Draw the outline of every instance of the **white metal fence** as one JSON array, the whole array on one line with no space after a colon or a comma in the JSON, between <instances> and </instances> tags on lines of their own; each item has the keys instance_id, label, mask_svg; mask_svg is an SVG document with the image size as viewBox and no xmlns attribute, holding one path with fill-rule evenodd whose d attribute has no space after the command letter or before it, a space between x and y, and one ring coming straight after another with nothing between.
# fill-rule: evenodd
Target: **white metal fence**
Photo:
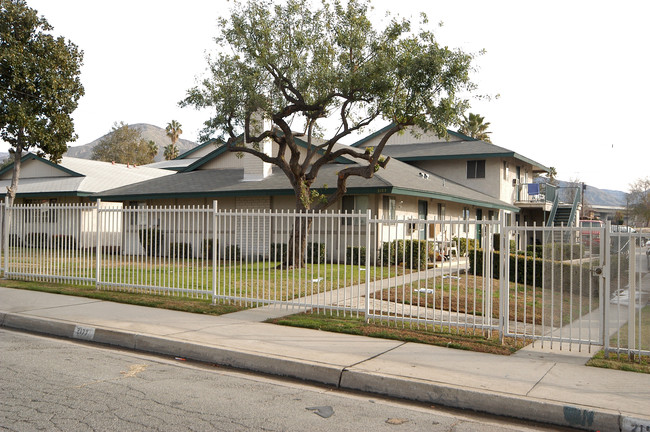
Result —
<instances>
[{"instance_id":1,"label":"white metal fence","mask_svg":"<svg viewBox=\"0 0 650 432\"><path fill-rule=\"evenodd\" d=\"M174 207L123 207L120 203L99 203L78 205L28 205L2 206L2 270L7 278L95 285L98 289L131 290L235 302L249 306L273 305L294 311L313 310L365 316L368 320L394 325L498 336L566 349L588 349L603 345L608 351L648 355L650 278L646 239L639 233L612 233L609 227L595 228L507 226L501 221L427 220L392 220L372 218L370 212L353 214L252 211L222 211L216 206ZM304 247L293 247L293 236L300 238Z\"/></svg>"}]
</instances>

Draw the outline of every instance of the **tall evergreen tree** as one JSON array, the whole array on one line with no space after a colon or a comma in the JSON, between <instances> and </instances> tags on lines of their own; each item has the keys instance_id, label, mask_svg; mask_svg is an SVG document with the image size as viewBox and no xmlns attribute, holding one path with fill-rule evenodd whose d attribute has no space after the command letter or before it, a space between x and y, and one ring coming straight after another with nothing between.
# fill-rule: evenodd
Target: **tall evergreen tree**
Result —
<instances>
[{"instance_id":1,"label":"tall evergreen tree","mask_svg":"<svg viewBox=\"0 0 650 432\"><path fill-rule=\"evenodd\" d=\"M45 18L41 17L22 0L0 0L0 138L10 145L15 160L11 184L8 190L9 201L13 204L18 186L23 153L35 149L40 156L47 156L54 162L58 162L67 149L67 143L77 139L71 114L77 107L79 98L85 94L80 79L80 71L84 54L76 45L62 37L55 37L50 33L53 29Z\"/></svg>"}]
</instances>

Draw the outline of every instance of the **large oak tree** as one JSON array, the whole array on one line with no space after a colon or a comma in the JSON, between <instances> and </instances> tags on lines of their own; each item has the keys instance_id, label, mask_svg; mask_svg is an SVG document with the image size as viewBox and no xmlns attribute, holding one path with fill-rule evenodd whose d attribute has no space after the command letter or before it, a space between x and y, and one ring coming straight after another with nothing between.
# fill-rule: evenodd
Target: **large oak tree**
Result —
<instances>
[{"instance_id":1,"label":"large oak tree","mask_svg":"<svg viewBox=\"0 0 650 432\"><path fill-rule=\"evenodd\" d=\"M35 149L38 154L47 156L56 163L68 149L67 144L77 138L71 116L84 92L80 79L83 52L73 43L49 33L52 29L45 18L41 17L22 0L0 0L0 101L0 137L10 145L14 160L14 166L11 185L8 189L10 204L14 201L19 181L21 158L24 152Z\"/></svg>"},{"instance_id":2,"label":"large oak tree","mask_svg":"<svg viewBox=\"0 0 650 432\"><path fill-rule=\"evenodd\" d=\"M91 159L109 162L114 162L123 164L144 165L152 163L158 151L157 145L152 141L145 140L137 129L131 128L123 122L115 122L111 132L102 138L95 146L92 151Z\"/></svg>"},{"instance_id":3,"label":"large oak tree","mask_svg":"<svg viewBox=\"0 0 650 432\"><path fill-rule=\"evenodd\" d=\"M324 209L334 204L346 193L347 179L351 176L371 177L390 160L380 155L389 137L410 126L445 137L447 126L458 125L468 105L466 92L475 89L470 79L472 55L440 45L428 27L425 16L417 27L408 19L391 19L379 30L369 19L369 0L351 0L346 3L324 1L317 6L306 0L290 0L282 4L264 1L235 2L229 18L219 20L218 53L208 59L210 73L199 85L189 90L181 105L212 109L213 116L205 122L202 139L218 136L231 151L248 153L276 166L287 176L295 192L297 210L309 212ZM341 140L379 120L389 121L391 126L376 147L369 151L337 145ZM317 191L315 182L321 168L343 155L357 159L360 163L340 168L335 191L327 194ZM277 144L274 154L264 154L259 143L268 138ZM296 142L296 136L307 142L308 148L302 150ZM260 122L260 116L270 121Z\"/></svg>"}]
</instances>

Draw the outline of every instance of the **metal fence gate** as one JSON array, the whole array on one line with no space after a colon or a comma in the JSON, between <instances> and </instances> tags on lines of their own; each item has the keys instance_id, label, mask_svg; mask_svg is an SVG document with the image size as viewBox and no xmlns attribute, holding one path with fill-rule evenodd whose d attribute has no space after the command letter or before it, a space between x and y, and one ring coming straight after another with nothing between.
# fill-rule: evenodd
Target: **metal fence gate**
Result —
<instances>
[{"instance_id":1,"label":"metal fence gate","mask_svg":"<svg viewBox=\"0 0 650 432\"><path fill-rule=\"evenodd\" d=\"M211 206L173 207L123 207L121 203L90 204L1 205L2 271L7 278L95 285L98 289L131 290L236 302L250 307L272 305L294 311L324 311L359 316L389 325L499 336L561 349L590 349L603 346L609 352L647 355L650 351L650 282L648 234L615 231L609 224L598 228L509 226L502 220L474 220L380 219L367 213L310 213L219 210L216 202ZM293 237L301 238L302 248L291 247Z\"/></svg>"}]
</instances>

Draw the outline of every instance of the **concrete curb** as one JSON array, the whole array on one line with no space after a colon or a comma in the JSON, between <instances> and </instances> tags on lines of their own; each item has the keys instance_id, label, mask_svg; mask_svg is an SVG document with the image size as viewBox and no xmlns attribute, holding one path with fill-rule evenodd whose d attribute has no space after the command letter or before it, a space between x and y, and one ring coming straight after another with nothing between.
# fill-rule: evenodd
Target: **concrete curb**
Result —
<instances>
[{"instance_id":1,"label":"concrete curb","mask_svg":"<svg viewBox=\"0 0 650 432\"><path fill-rule=\"evenodd\" d=\"M341 387L371 393L462 409L562 426L590 430L611 431L620 429L621 413L588 407L565 405L551 401L500 393L486 390L478 391L474 389L414 379L351 370L344 372L341 382Z\"/></svg>"},{"instance_id":2,"label":"concrete curb","mask_svg":"<svg viewBox=\"0 0 650 432\"><path fill-rule=\"evenodd\" d=\"M353 367L349 368L253 352L238 351L216 346L203 345L182 340L97 327L82 326L69 322L13 313L0 313L0 327L9 328L120 347L145 352L186 358L193 360L273 375L295 378L349 390L353 390L445 406L555 425L597 431L633 431L639 425L646 426L648 421L614 411L583 406L565 405L557 402L475 389L410 378L357 370Z\"/></svg>"}]
</instances>

